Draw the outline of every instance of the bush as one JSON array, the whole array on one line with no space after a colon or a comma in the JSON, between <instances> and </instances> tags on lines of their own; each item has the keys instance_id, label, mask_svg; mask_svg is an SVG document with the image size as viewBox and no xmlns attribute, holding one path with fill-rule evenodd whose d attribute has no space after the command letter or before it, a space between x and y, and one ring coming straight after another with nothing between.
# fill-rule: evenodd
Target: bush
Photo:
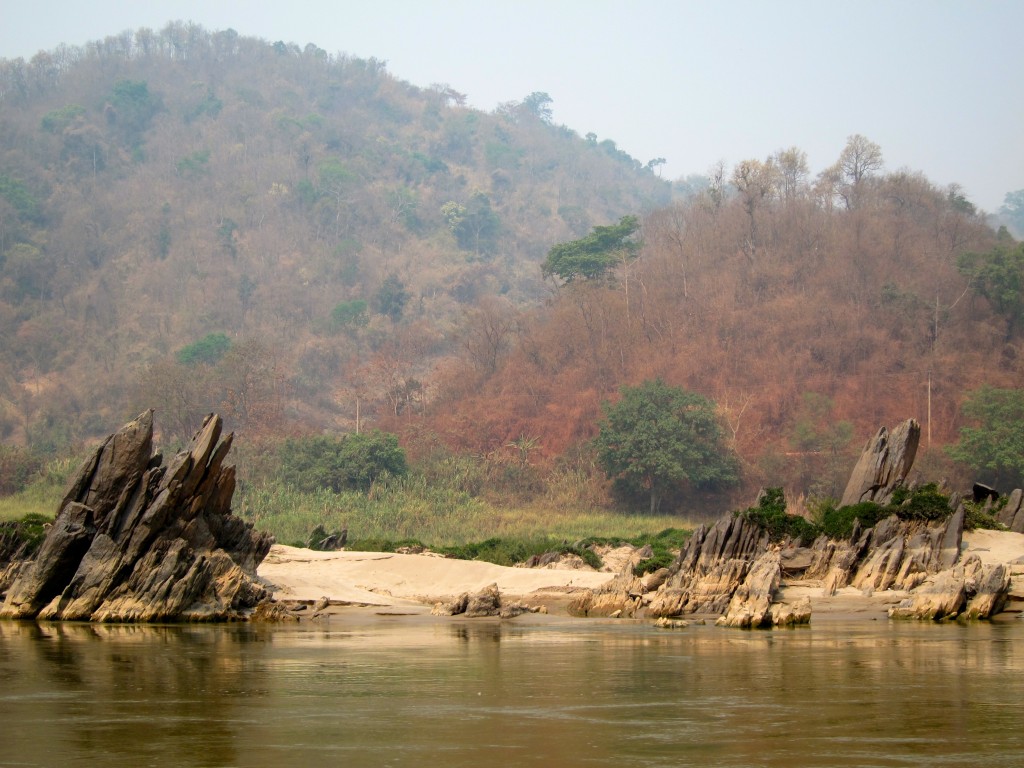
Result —
<instances>
[{"instance_id":1,"label":"bush","mask_svg":"<svg viewBox=\"0 0 1024 768\"><path fill-rule=\"evenodd\" d=\"M309 492L318 489L328 489L338 492L345 490L369 491L374 482L385 476L402 476L408 471L405 455L395 435L374 430L368 433L346 435L340 438L324 435L286 441L280 450L281 480L301 491Z\"/></svg>"},{"instance_id":2,"label":"bush","mask_svg":"<svg viewBox=\"0 0 1024 768\"><path fill-rule=\"evenodd\" d=\"M821 532L833 539L846 539L851 537L855 520L859 520L861 528L870 528L891 514L884 506L869 501L837 508L828 505L824 508L820 525Z\"/></svg>"},{"instance_id":3,"label":"bush","mask_svg":"<svg viewBox=\"0 0 1024 768\"><path fill-rule=\"evenodd\" d=\"M787 537L801 540L808 543L818 536L819 529L801 516L786 514L786 504L782 488L770 488L765 490L758 501L758 505L736 514L758 525L768 532L772 541L779 541Z\"/></svg>"},{"instance_id":4,"label":"bush","mask_svg":"<svg viewBox=\"0 0 1024 768\"><path fill-rule=\"evenodd\" d=\"M39 472L42 467L42 463L38 455L30 451L15 447L0 445L0 496L7 496L23 490L35 474Z\"/></svg>"},{"instance_id":5,"label":"bush","mask_svg":"<svg viewBox=\"0 0 1024 768\"><path fill-rule=\"evenodd\" d=\"M224 333L212 333L199 340L183 348L177 352L177 358L180 363L191 366L202 364L209 365L214 365L221 360L231 347L231 340Z\"/></svg>"}]
</instances>

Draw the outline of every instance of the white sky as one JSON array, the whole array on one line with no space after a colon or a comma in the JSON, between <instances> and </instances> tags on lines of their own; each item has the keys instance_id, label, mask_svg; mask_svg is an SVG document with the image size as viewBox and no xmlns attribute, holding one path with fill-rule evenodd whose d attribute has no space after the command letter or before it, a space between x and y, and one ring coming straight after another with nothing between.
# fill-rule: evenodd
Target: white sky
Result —
<instances>
[{"instance_id":1,"label":"white sky","mask_svg":"<svg viewBox=\"0 0 1024 768\"><path fill-rule=\"evenodd\" d=\"M467 94L471 105L485 110L540 90L552 96L555 122L609 140L642 162L664 157L663 177L706 172L718 160L762 159L777 149L795 145L806 151L815 173L835 160L850 134L860 133L881 145L888 169L922 170L936 184L960 183L971 200L989 212L998 209L1005 193L1024 187L1024 0L632 0L277 0L0 0L0 58L26 57L64 42L76 45L138 27L160 28L169 20L196 21L210 31L233 28L240 34L386 60L390 74L420 86L442 81Z\"/></svg>"}]
</instances>

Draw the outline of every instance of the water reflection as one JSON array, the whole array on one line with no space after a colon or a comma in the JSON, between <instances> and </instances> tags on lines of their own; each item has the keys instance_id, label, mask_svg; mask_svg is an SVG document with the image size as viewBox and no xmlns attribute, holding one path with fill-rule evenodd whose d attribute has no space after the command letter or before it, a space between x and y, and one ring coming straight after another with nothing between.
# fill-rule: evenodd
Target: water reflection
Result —
<instances>
[{"instance_id":1,"label":"water reflection","mask_svg":"<svg viewBox=\"0 0 1024 768\"><path fill-rule=\"evenodd\" d=\"M1020 623L944 627L883 622L776 632L741 632L702 626L667 632L629 622L378 621L337 622L322 627L42 625L0 622L0 718L5 725L3 764L50 765L103 758L108 765L289 765L362 761L369 765L610 764L761 766L1018 765L1024 750L1023 628Z\"/></svg>"}]
</instances>

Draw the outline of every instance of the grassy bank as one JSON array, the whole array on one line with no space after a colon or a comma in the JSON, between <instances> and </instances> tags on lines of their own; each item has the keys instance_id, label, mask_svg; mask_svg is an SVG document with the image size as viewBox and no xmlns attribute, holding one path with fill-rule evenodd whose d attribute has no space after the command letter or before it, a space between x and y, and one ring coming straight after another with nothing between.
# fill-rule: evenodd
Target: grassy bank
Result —
<instances>
[{"instance_id":1,"label":"grassy bank","mask_svg":"<svg viewBox=\"0 0 1024 768\"><path fill-rule=\"evenodd\" d=\"M529 544L530 550L546 540L555 546L587 539L637 540L670 528L695 528L691 522L678 516L653 516L624 514L595 506L567 507L542 500L511 506L500 506L446 484L428 481L423 475L413 474L376 483L368 494L354 491L334 492L326 489L304 493L278 481L241 482L233 500L234 512L285 544L304 545L317 525L330 532L348 528L350 542L366 544L414 540L435 548L454 548L499 539ZM64 493L70 475L78 465L78 461L67 459L50 463L22 492L0 498L0 520L17 520L33 513L52 518Z\"/></svg>"},{"instance_id":2,"label":"grassy bank","mask_svg":"<svg viewBox=\"0 0 1024 768\"><path fill-rule=\"evenodd\" d=\"M272 534L282 543L304 544L314 527L321 526L330 532L348 528L350 540L374 540L387 541L416 540L432 546L449 547L495 538L546 539L572 542L591 537L631 539L668 528L693 527L683 518L672 516L633 516L601 509L554 509L540 502L506 509L453 489L429 485L422 477L410 476L375 485L370 493L318 491L304 494L282 484L243 485L236 494L234 508L236 513Z\"/></svg>"}]
</instances>

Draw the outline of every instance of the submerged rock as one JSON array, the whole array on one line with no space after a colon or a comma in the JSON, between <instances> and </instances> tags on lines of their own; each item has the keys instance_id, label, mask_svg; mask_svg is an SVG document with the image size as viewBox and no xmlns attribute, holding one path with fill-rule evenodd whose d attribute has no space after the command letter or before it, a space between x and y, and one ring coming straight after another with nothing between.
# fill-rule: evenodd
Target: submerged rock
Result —
<instances>
[{"instance_id":1,"label":"submerged rock","mask_svg":"<svg viewBox=\"0 0 1024 768\"><path fill-rule=\"evenodd\" d=\"M153 455L153 411L147 411L105 440L74 476L54 521L35 557L20 564L0 609L0 617L60 620L127 621L231 620L243 618L270 593L256 578L256 568L268 552L274 539L231 513L230 505L235 485L235 467L223 464L233 440L230 434L221 441L222 419L209 415L187 450L176 455L165 468L160 455Z\"/></svg>"}]
</instances>

